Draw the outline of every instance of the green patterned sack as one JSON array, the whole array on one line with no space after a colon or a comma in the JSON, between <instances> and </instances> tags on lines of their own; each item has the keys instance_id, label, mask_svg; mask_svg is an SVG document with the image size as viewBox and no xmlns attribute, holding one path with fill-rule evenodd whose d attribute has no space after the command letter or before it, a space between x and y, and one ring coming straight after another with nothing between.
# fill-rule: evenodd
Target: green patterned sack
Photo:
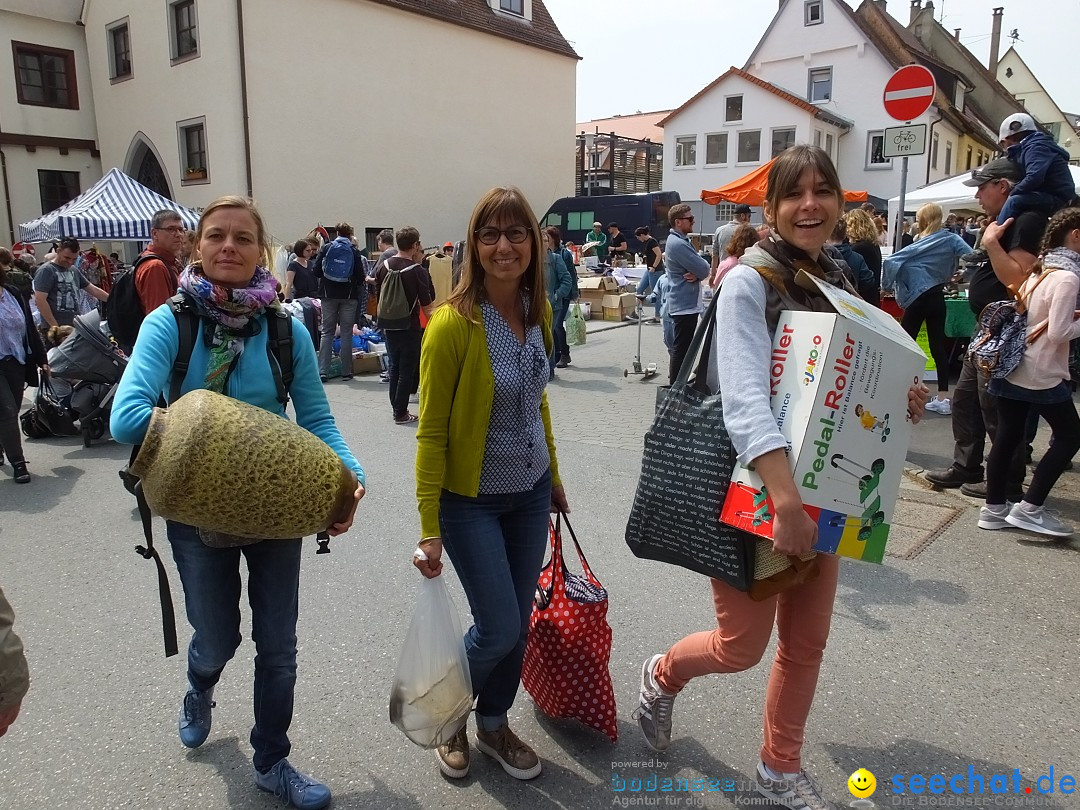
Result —
<instances>
[{"instance_id":1,"label":"green patterned sack","mask_svg":"<svg viewBox=\"0 0 1080 810\"><path fill-rule=\"evenodd\" d=\"M586 343L587 332L586 323L582 315L580 303L574 300L570 315L566 322L566 340L568 345L573 346L580 346Z\"/></svg>"}]
</instances>

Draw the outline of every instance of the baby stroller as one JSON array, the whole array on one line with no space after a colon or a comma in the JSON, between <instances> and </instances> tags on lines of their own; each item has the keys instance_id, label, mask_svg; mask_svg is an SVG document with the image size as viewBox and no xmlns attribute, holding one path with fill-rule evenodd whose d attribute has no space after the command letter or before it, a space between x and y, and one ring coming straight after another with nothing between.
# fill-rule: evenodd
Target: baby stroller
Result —
<instances>
[{"instance_id":1,"label":"baby stroller","mask_svg":"<svg viewBox=\"0 0 1080 810\"><path fill-rule=\"evenodd\" d=\"M48 359L53 376L71 382L70 408L78 421L85 448L89 447L92 441L103 436L117 385L127 364L127 358L101 328L100 314L95 310L77 317L74 322L74 331L60 345L49 352Z\"/></svg>"}]
</instances>

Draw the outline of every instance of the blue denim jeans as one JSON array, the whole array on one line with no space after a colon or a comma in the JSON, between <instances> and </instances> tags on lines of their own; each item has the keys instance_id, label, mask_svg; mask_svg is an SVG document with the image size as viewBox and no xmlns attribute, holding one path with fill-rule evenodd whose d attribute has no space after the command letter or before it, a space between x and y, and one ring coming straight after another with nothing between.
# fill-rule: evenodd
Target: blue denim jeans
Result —
<instances>
[{"instance_id":1,"label":"blue denim jeans","mask_svg":"<svg viewBox=\"0 0 1080 810\"><path fill-rule=\"evenodd\" d=\"M548 526L551 497L551 476L548 470L529 492L468 497L443 490L440 502L440 524L444 546L466 593L474 622L464 636L470 667L478 727L492 732L505 724L518 690L534 594L548 544Z\"/></svg>"},{"instance_id":2,"label":"blue denim jeans","mask_svg":"<svg viewBox=\"0 0 1080 810\"><path fill-rule=\"evenodd\" d=\"M652 271L646 270L643 274L636 289L636 295L647 295L650 291L655 292L656 286L659 280L664 274L663 270ZM660 304L656 303L654 297L654 317L660 317Z\"/></svg>"},{"instance_id":3,"label":"blue denim jeans","mask_svg":"<svg viewBox=\"0 0 1080 810\"><path fill-rule=\"evenodd\" d=\"M194 631L188 649L188 681L193 688L203 691L214 686L241 642L239 601L241 596L240 557L245 557L248 570L248 598L252 613L252 637L256 647L254 682L254 726L250 734L255 769L264 772L290 753L291 745L287 733L292 720L294 688L296 679L296 632L301 540L268 540L241 547L211 548L202 543L194 527L167 520L167 532L184 591L187 617Z\"/></svg>"}]
</instances>

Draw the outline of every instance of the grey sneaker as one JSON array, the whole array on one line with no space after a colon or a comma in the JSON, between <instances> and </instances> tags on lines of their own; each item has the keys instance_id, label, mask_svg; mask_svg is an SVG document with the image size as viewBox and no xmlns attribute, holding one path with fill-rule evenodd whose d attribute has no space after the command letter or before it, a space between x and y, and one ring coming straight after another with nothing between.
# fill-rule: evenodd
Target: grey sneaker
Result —
<instances>
[{"instance_id":1,"label":"grey sneaker","mask_svg":"<svg viewBox=\"0 0 1080 810\"><path fill-rule=\"evenodd\" d=\"M644 736L650 747L659 752L665 751L670 745L674 696L663 692L654 679L655 666L663 656L658 654L643 662L639 706L632 715L638 722Z\"/></svg>"},{"instance_id":2,"label":"grey sneaker","mask_svg":"<svg viewBox=\"0 0 1080 810\"><path fill-rule=\"evenodd\" d=\"M272 793L286 804L302 810L320 810L331 802L331 792L325 784L299 771L286 759L279 760L267 773L254 772L254 782L259 789Z\"/></svg>"},{"instance_id":3,"label":"grey sneaker","mask_svg":"<svg viewBox=\"0 0 1080 810\"><path fill-rule=\"evenodd\" d=\"M764 763L759 761L756 771L755 780L756 791L761 795L791 810L835 810L834 805L826 800L822 794L818 785L802 770L796 774L782 774L780 779L773 779L765 769Z\"/></svg>"},{"instance_id":4,"label":"grey sneaker","mask_svg":"<svg viewBox=\"0 0 1080 810\"><path fill-rule=\"evenodd\" d=\"M1062 522L1042 507L1034 511L1023 508L1020 504L1015 504L1004 519L1011 525L1025 530L1056 537L1070 537L1073 533L1073 528Z\"/></svg>"},{"instance_id":5,"label":"grey sneaker","mask_svg":"<svg viewBox=\"0 0 1080 810\"><path fill-rule=\"evenodd\" d=\"M978 528L986 530L994 530L1006 528L1010 525L1006 519L1012 504L1008 503L1001 506L993 507L986 505L981 506L977 524Z\"/></svg>"}]
</instances>

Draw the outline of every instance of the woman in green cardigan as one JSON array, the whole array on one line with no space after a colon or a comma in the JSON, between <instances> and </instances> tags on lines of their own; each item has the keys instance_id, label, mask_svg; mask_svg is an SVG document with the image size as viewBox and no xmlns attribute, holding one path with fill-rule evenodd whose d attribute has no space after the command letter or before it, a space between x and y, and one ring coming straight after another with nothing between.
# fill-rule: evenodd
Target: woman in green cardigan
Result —
<instances>
[{"instance_id":1,"label":"woman in green cardigan","mask_svg":"<svg viewBox=\"0 0 1080 810\"><path fill-rule=\"evenodd\" d=\"M421 355L420 410L417 434L416 481L422 536L414 563L426 578L441 575L444 545L467 595L475 624L464 634L476 703L476 746L516 779L532 779L542 770L537 754L507 727L507 713L517 695L534 592L548 542L548 512L568 507L559 475L546 395L552 339L552 312L547 300L544 273L546 258L536 216L518 188L495 188L482 197L471 216L461 277L450 298L429 320ZM469 769L469 747L464 726L451 742L436 751L441 771L450 778L465 778Z\"/></svg>"}]
</instances>

